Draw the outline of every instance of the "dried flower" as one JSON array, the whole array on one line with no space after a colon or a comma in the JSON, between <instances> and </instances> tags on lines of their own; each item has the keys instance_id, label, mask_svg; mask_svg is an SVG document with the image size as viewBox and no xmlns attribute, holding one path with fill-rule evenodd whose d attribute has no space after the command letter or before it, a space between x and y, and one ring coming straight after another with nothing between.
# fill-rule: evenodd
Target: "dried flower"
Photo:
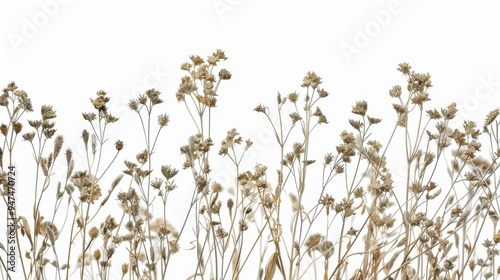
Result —
<instances>
[{"instance_id":1,"label":"dried flower","mask_svg":"<svg viewBox=\"0 0 500 280\"><path fill-rule=\"evenodd\" d=\"M404 62L406 63L401 63L397 64L400 66L396 69L401 72L405 75L409 74L411 69L411 67L408 63Z\"/></svg>"},{"instance_id":2,"label":"dried flower","mask_svg":"<svg viewBox=\"0 0 500 280\"><path fill-rule=\"evenodd\" d=\"M352 107L352 113L357 114L363 116L366 114L367 110L367 102L365 101L357 101L355 106Z\"/></svg>"},{"instance_id":3,"label":"dried flower","mask_svg":"<svg viewBox=\"0 0 500 280\"><path fill-rule=\"evenodd\" d=\"M56 113L52 106L50 105L44 105L41 107L41 111L42 119L45 120L51 119L56 117Z\"/></svg>"},{"instance_id":4,"label":"dried flower","mask_svg":"<svg viewBox=\"0 0 500 280\"><path fill-rule=\"evenodd\" d=\"M97 261L99 261L101 257L101 251L98 249L96 249L93 254L94 259Z\"/></svg>"},{"instance_id":5,"label":"dried flower","mask_svg":"<svg viewBox=\"0 0 500 280\"><path fill-rule=\"evenodd\" d=\"M118 139L115 143L115 147L117 151L121 151L122 150L124 145L123 141L119 140Z\"/></svg>"},{"instance_id":6,"label":"dried flower","mask_svg":"<svg viewBox=\"0 0 500 280\"><path fill-rule=\"evenodd\" d=\"M146 149L136 155L136 157L137 161L141 164L145 164L147 162L148 158L148 152Z\"/></svg>"},{"instance_id":7,"label":"dried flower","mask_svg":"<svg viewBox=\"0 0 500 280\"><path fill-rule=\"evenodd\" d=\"M487 131L487 127L492 123L493 123L500 113L500 109L498 108L495 109L489 112L485 120L483 127L484 130Z\"/></svg>"},{"instance_id":8,"label":"dried flower","mask_svg":"<svg viewBox=\"0 0 500 280\"><path fill-rule=\"evenodd\" d=\"M169 122L169 118L167 114L162 114L157 117L157 120L160 127L166 127Z\"/></svg>"},{"instance_id":9,"label":"dried flower","mask_svg":"<svg viewBox=\"0 0 500 280\"><path fill-rule=\"evenodd\" d=\"M91 238L92 239L98 238L97 237L99 234L99 230L98 228L94 226L95 227L92 227L89 231L89 235Z\"/></svg>"},{"instance_id":10,"label":"dried flower","mask_svg":"<svg viewBox=\"0 0 500 280\"><path fill-rule=\"evenodd\" d=\"M161 172L166 179L169 180L176 176L178 172L178 170L174 168L173 168L169 165L162 165L161 168Z\"/></svg>"},{"instance_id":11,"label":"dried flower","mask_svg":"<svg viewBox=\"0 0 500 280\"><path fill-rule=\"evenodd\" d=\"M96 114L94 113L88 112L90 113L82 113L82 115L85 121L86 120L90 122L94 121L96 118Z\"/></svg>"},{"instance_id":12,"label":"dried flower","mask_svg":"<svg viewBox=\"0 0 500 280\"><path fill-rule=\"evenodd\" d=\"M456 107L456 103L454 102L453 102L445 109L441 109L441 112L445 120L450 120L454 118L457 112L458 111Z\"/></svg>"},{"instance_id":13,"label":"dried flower","mask_svg":"<svg viewBox=\"0 0 500 280\"><path fill-rule=\"evenodd\" d=\"M297 112L296 112L294 112L289 115L292 120L293 125L294 124L303 119L302 118Z\"/></svg>"},{"instance_id":14,"label":"dried flower","mask_svg":"<svg viewBox=\"0 0 500 280\"><path fill-rule=\"evenodd\" d=\"M242 231L246 231L248 228L247 222L244 220L240 220L239 223L239 230Z\"/></svg>"},{"instance_id":15,"label":"dried flower","mask_svg":"<svg viewBox=\"0 0 500 280\"><path fill-rule=\"evenodd\" d=\"M398 85L395 86L391 89L389 91L389 95L394 98L399 98L401 95L402 91L400 86Z\"/></svg>"},{"instance_id":16,"label":"dried flower","mask_svg":"<svg viewBox=\"0 0 500 280\"><path fill-rule=\"evenodd\" d=\"M304 87L308 87L310 86L314 89L320 84L322 83L321 79L315 72L309 71L303 79L303 84L300 86Z\"/></svg>"},{"instance_id":17,"label":"dried flower","mask_svg":"<svg viewBox=\"0 0 500 280\"><path fill-rule=\"evenodd\" d=\"M223 80L227 80L231 79L232 75L231 72L225 69L221 69L218 74L220 79Z\"/></svg>"},{"instance_id":18,"label":"dried flower","mask_svg":"<svg viewBox=\"0 0 500 280\"><path fill-rule=\"evenodd\" d=\"M152 105L156 105L164 102L163 101L159 96L162 94L159 91L153 88L154 89L151 89L147 90L145 94L150 101Z\"/></svg>"}]
</instances>

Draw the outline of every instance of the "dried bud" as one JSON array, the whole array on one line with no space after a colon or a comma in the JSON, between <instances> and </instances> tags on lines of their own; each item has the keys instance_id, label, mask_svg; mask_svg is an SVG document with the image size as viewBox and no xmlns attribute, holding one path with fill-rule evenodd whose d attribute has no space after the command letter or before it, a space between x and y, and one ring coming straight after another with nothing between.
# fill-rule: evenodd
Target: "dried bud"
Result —
<instances>
[{"instance_id":1,"label":"dried bud","mask_svg":"<svg viewBox=\"0 0 500 280\"><path fill-rule=\"evenodd\" d=\"M21 132L22 128L22 124L18 122L14 122L13 125L13 129L16 134L19 134Z\"/></svg>"},{"instance_id":2,"label":"dried bud","mask_svg":"<svg viewBox=\"0 0 500 280\"><path fill-rule=\"evenodd\" d=\"M122 150L124 145L123 141L119 140L118 139L115 143L115 147L117 151L121 151Z\"/></svg>"},{"instance_id":3,"label":"dried bud","mask_svg":"<svg viewBox=\"0 0 500 280\"><path fill-rule=\"evenodd\" d=\"M98 238L97 237L99 234L99 230L98 228L94 226L95 227L92 227L89 231L89 235L91 238L92 239Z\"/></svg>"},{"instance_id":4,"label":"dried bud","mask_svg":"<svg viewBox=\"0 0 500 280\"><path fill-rule=\"evenodd\" d=\"M8 129L7 125L3 124L1 124L0 127L0 133L1 131L2 135L7 136L8 130Z\"/></svg>"},{"instance_id":5,"label":"dried bud","mask_svg":"<svg viewBox=\"0 0 500 280\"><path fill-rule=\"evenodd\" d=\"M101 251L98 249L94 251L93 256L96 261L100 261L99 260L101 257Z\"/></svg>"},{"instance_id":6,"label":"dried bud","mask_svg":"<svg viewBox=\"0 0 500 280\"><path fill-rule=\"evenodd\" d=\"M227 205L228 209L231 211L234 205L234 201L230 198L229 200L228 198Z\"/></svg>"}]
</instances>

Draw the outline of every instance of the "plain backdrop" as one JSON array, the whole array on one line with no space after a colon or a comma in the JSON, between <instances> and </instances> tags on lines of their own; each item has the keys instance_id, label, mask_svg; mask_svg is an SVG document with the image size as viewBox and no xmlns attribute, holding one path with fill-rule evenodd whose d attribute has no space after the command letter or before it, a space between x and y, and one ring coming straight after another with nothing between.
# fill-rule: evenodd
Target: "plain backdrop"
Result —
<instances>
[{"instance_id":1,"label":"plain backdrop","mask_svg":"<svg viewBox=\"0 0 500 280\"><path fill-rule=\"evenodd\" d=\"M80 113L93 110L90 100L98 90L105 90L111 98L110 112L121 119L110 132L110 142L121 139L126 143L123 156L117 164L117 171L123 169L121 161L141 151L141 137L131 127L139 125L137 118L125 108L129 99L153 87L161 91L164 102L157 113L169 113L171 123L162 137L158 155L160 164L168 163L179 166L182 160L177 150L195 130L184 108L174 97L182 73L179 66L195 53L205 58L217 49L224 50L229 59L220 65L233 73L232 79L220 85L218 106L214 112L214 136L217 146L230 128L237 127L245 139L250 138L258 145L248 164L263 163L276 164L276 148L264 117L252 111L260 103L273 107L278 93L301 92L302 77L309 71L315 71L323 80L322 87L331 93L321 106L330 123L320 129L316 139L319 156L334 149L341 130L349 128L347 123L352 105L359 100L368 100L370 115L388 120L386 126L392 127L394 116L388 91L395 84L405 85L405 80L397 69L398 63L408 62L416 72L430 72L434 86L430 91L430 107L442 108L455 101L460 109L459 119L472 119L481 124L486 113L500 105L500 11L498 1L375 1L365 0L343 1L212 0L166 1L63 1L51 0L29 1L5 0L0 3L1 18L0 33L0 85L14 81L31 96L35 109L28 118L38 118L40 105L51 104L57 111L57 132L65 135L65 146L76 150L81 149L80 131L88 128ZM19 207L30 204L30 179L27 171L33 160L28 153L15 159L22 175L17 193ZM224 184L233 182L227 177L227 162L220 160L214 166L214 172ZM387 131L380 129L374 136L387 137ZM27 143L19 142L20 149L28 149ZM178 211L186 211L181 202ZM176 199L182 202L182 192Z\"/></svg>"}]
</instances>

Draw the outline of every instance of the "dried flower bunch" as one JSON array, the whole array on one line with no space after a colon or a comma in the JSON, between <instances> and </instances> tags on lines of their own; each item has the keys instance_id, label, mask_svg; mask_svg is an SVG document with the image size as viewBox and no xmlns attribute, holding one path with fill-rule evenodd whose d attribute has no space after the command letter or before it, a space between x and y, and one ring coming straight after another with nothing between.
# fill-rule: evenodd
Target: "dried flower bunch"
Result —
<instances>
[{"instance_id":1,"label":"dried flower bunch","mask_svg":"<svg viewBox=\"0 0 500 280\"><path fill-rule=\"evenodd\" d=\"M159 148L170 148L161 140L171 121L170 116L161 108L164 104L162 93L153 88L129 101L128 107L137 117L141 146L128 147L120 138L109 148L109 127L120 121L109 106L111 95L101 90L90 99L89 112L81 114L86 127L80 132L84 150L81 154L64 147L64 137L56 128L57 111L50 105L41 106L38 117L30 118L34 108L28 95L13 82L8 84L0 97L3 115L1 120L0 177L4 207L8 207L9 186L8 167L15 163L22 145L28 145L34 160L34 175L28 177L34 187L32 201L22 201L33 205L32 212L21 207L11 217L15 222L18 265L17 279L168 279L177 273L174 266L188 258L183 277L190 279L380 279L494 279L500 276L499 251L500 236L497 195L500 178L496 167L500 155L499 108L487 113L482 126L468 120L459 127L451 127L458 111L456 102L440 108L429 108L432 84L430 73L416 73L408 63L400 63L397 69L406 80L406 87L397 84L390 89L388 99L393 101L394 119L383 121L393 127L386 139L374 139L373 133L383 120L374 116L367 100L356 101L335 143L318 158L315 144L322 133L329 133L329 122L324 110L329 92L322 87L324 81L314 72L307 72L298 90L286 95L278 94L274 106L257 105L254 109L272 129L278 156L274 161L247 160L255 143L230 127L222 138L212 134L214 121L211 110L224 110L217 107L220 86L232 78L231 71L218 67L228 58L221 49L204 58L193 54L180 68L185 73L174 96L184 106L194 128L180 148L183 162L161 162L168 159L157 156ZM232 184L217 182L212 171L215 159L226 161L231 167ZM5 260L1 255L2 277L6 279ZM404 161L395 163L394 154L403 155ZM180 190L190 198L182 202ZM116 167L122 170L119 174L111 175ZM0 243L0 248L6 252L7 244ZM17 143L19 133L25 143ZM184 214L178 211L179 206L186 209ZM25 192L25 186L19 186L19 192ZM131 151L131 158L121 153Z\"/></svg>"}]
</instances>

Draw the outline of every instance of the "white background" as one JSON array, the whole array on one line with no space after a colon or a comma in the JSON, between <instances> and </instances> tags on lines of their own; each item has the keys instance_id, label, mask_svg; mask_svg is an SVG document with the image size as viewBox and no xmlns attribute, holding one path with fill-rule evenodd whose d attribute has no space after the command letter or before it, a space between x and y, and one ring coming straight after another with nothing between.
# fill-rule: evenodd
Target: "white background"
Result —
<instances>
[{"instance_id":1,"label":"white background","mask_svg":"<svg viewBox=\"0 0 500 280\"><path fill-rule=\"evenodd\" d=\"M195 131L188 116L174 96L182 74L178 66L195 53L205 58L217 49L223 49L230 59L220 65L232 72L234 78L220 85L218 107L214 114L215 144L219 143L227 130L234 127L241 131L244 138L252 138L260 147L253 161L274 165L278 159L271 157L276 147L263 129L267 124L263 116L252 111L260 102L272 108L278 91L285 95L299 88L306 71L314 71L323 78L323 87L331 94L321 107L331 123L321 129L316 140L322 154L334 150L340 130L349 129L347 122L354 101L363 99L369 101L369 115L386 119L388 127L392 126L394 116L388 91L395 84L404 85L404 80L396 69L399 62L408 62L416 72L430 72L434 86L430 91L431 105L441 109L453 101L461 108L460 118L472 119L482 124L485 113L500 105L499 6L495 1L258 1L243 0L164 1L1 1L0 83L3 88L10 80L29 93L36 110L29 118L37 118L41 104L52 104L58 112L57 131L65 135L66 146L78 150L81 130L87 127L80 113L93 110L88 98L93 98L98 90L105 90L111 98L110 112L122 119L111 132L110 141L121 139L126 142L125 155L117 164L117 171L122 169L121 163L127 152L130 159L143 148L126 144L140 141L129 128L139 123L126 107L127 101L151 86L161 91L165 103L159 108L170 115L171 123L161 140L164 144L158 153L162 164L180 165L178 148ZM17 196L22 197L30 193L29 178L22 177ZM20 168L34 162L29 157L16 159ZM214 167L215 172L224 172L226 164L222 162ZM17 147L28 148L27 143L21 141ZM384 136L386 131L381 130L375 135Z\"/></svg>"}]
</instances>

